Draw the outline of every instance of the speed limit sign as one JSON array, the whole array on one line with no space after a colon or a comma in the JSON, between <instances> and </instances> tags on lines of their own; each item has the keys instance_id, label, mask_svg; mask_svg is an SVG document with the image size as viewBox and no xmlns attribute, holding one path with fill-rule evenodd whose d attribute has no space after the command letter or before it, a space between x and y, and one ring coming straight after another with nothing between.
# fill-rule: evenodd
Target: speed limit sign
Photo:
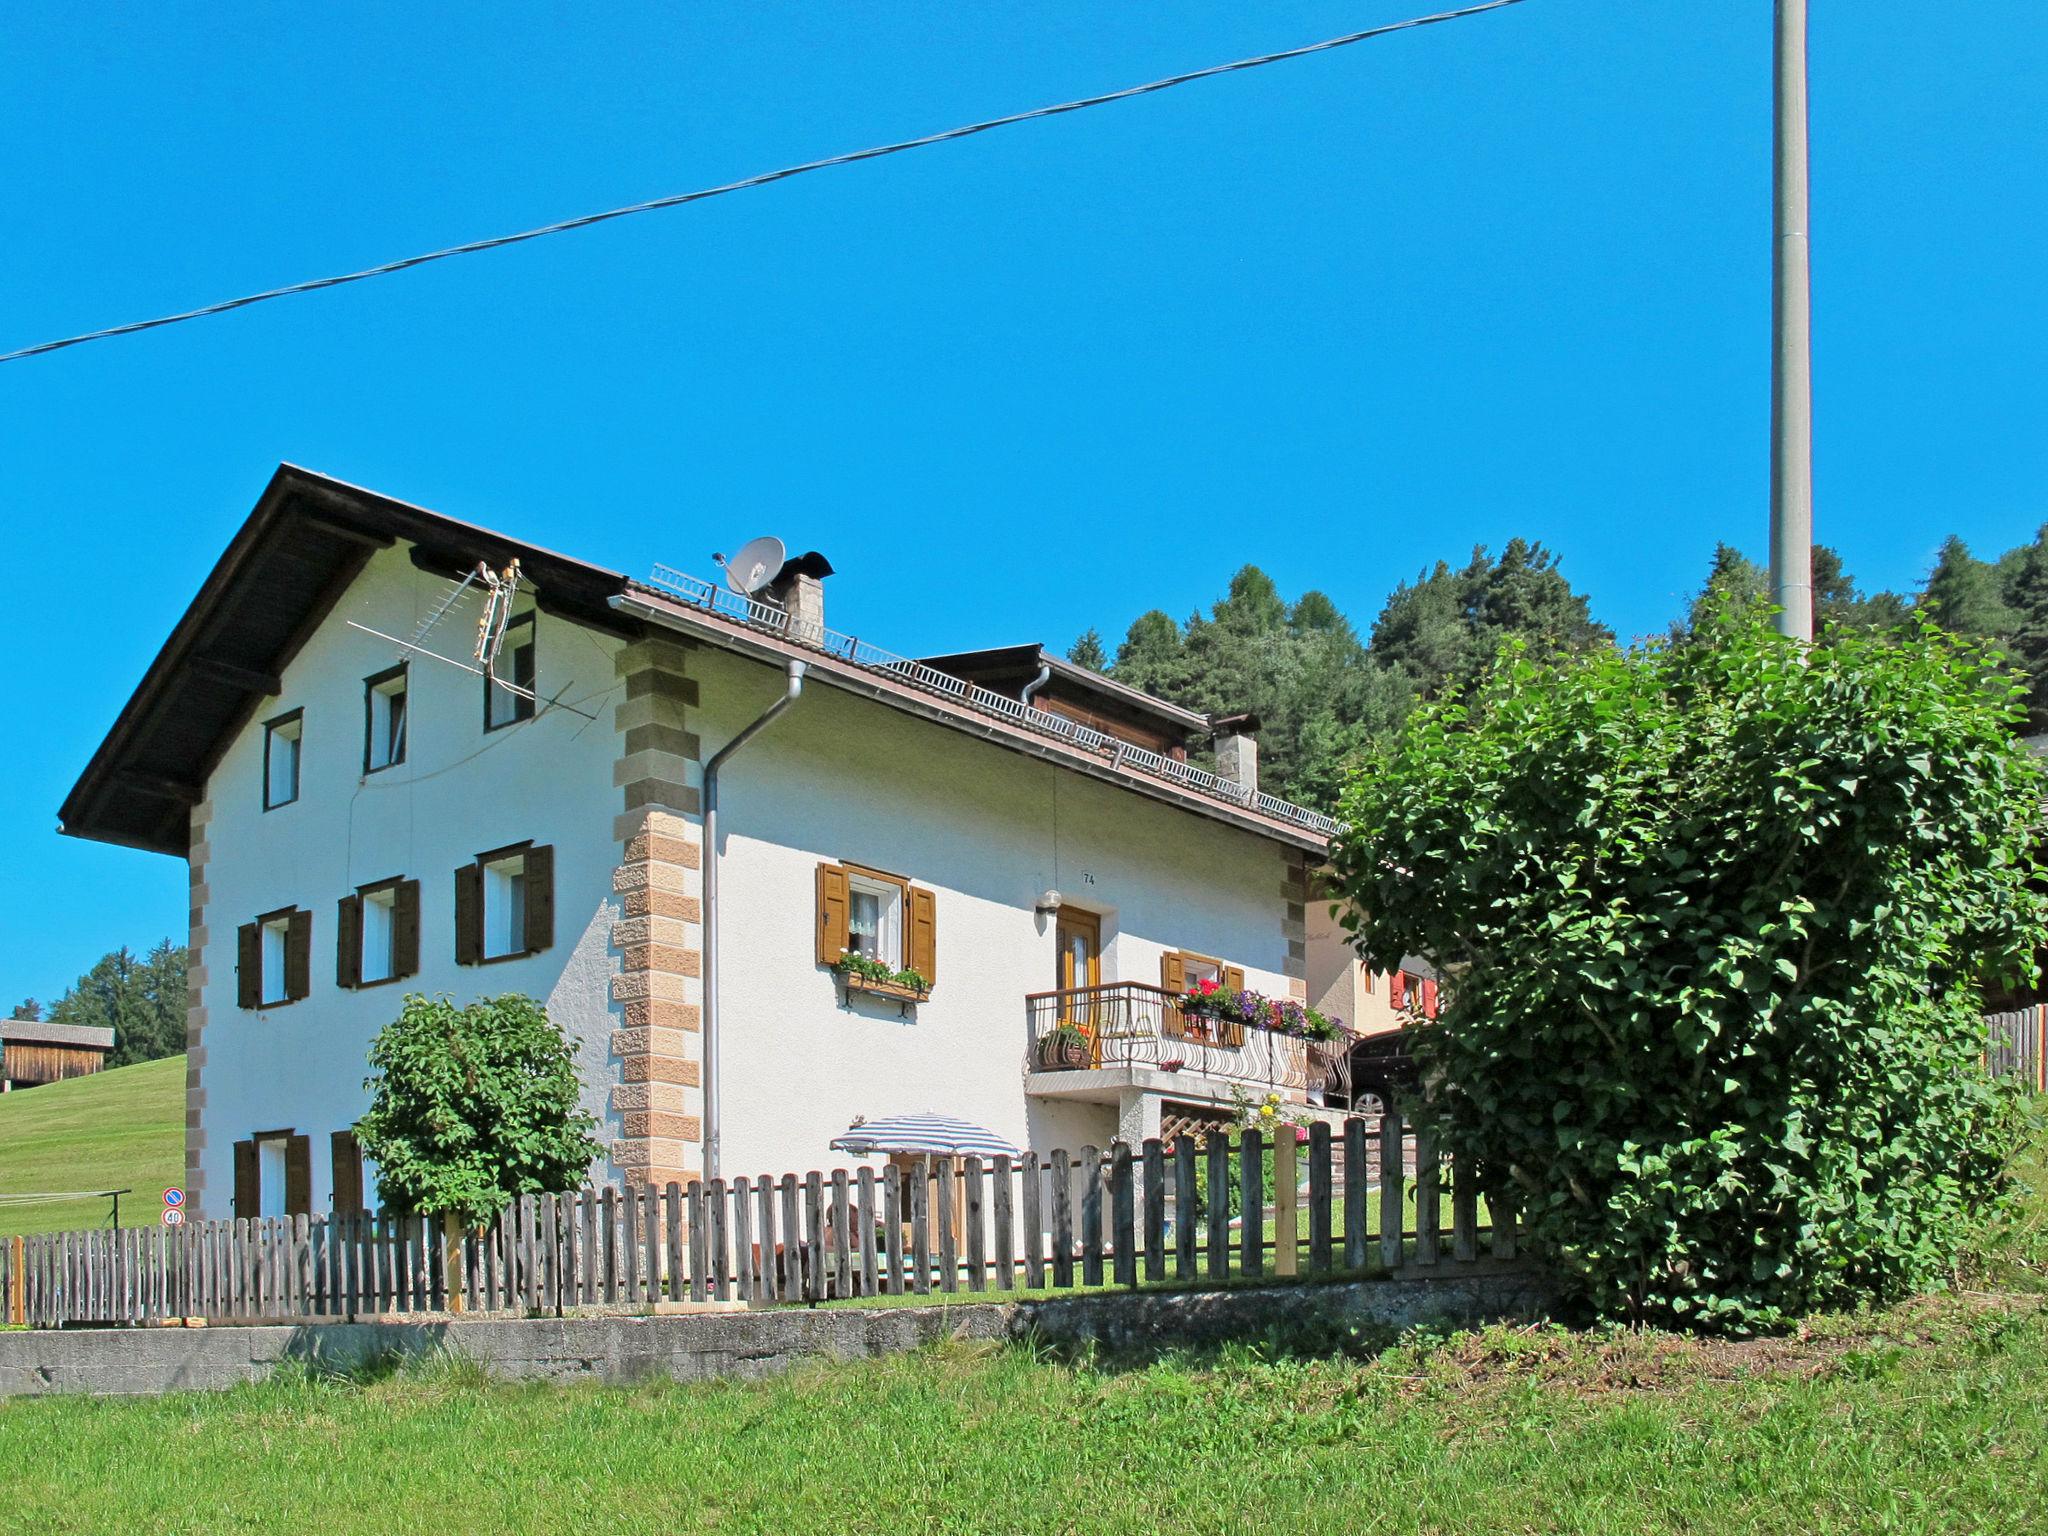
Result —
<instances>
[{"instance_id":1,"label":"speed limit sign","mask_svg":"<svg viewBox=\"0 0 2048 1536\"><path fill-rule=\"evenodd\" d=\"M181 1207L171 1206L164 1209L162 1216L162 1224L167 1227L180 1227L184 1221L184 1213Z\"/></svg>"}]
</instances>

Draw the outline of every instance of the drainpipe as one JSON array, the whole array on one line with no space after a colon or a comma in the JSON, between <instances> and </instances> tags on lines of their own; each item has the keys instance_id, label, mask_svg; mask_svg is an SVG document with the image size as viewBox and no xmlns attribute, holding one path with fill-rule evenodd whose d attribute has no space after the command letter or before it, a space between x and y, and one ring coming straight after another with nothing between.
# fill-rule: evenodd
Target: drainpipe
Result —
<instances>
[{"instance_id":1,"label":"drainpipe","mask_svg":"<svg viewBox=\"0 0 2048 1536\"><path fill-rule=\"evenodd\" d=\"M1028 706L1032 704L1036 694L1052 677L1052 667L1048 664L1042 664L1037 676L1021 690L1020 702Z\"/></svg>"},{"instance_id":2,"label":"drainpipe","mask_svg":"<svg viewBox=\"0 0 2048 1536\"><path fill-rule=\"evenodd\" d=\"M718 993L718 873L720 862L717 826L719 773L726 760L768 727L801 696L807 663L793 659L787 661L787 691L708 760L703 772L703 813L704 855L702 917L703 957L701 1026L703 1081L702 1141L705 1182L720 1177L720 1073Z\"/></svg>"}]
</instances>

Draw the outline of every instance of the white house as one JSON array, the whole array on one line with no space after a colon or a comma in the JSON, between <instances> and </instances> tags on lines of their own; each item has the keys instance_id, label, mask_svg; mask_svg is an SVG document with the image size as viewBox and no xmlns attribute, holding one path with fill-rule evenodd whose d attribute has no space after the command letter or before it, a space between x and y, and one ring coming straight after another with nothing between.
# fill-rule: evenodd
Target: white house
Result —
<instances>
[{"instance_id":1,"label":"white house","mask_svg":"<svg viewBox=\"0 0 2048 1536\"><path fill-rule=\"evenodd\" d=\"M1237 1089L1306 1098L1324 1069L1301 1039L1184 1021L1170 996L1206 975L1295 1000L1307 998L1306 871L1325 849L1328 821L1258 791L1253 721L1211 721L1024 646L909 662L826 627L824 559L791 560L755 601L670 573L645 583L288 466L279 471L152 664L61 810L65 832L187 858L191 877L187 1183L203 1216L349 1209L372 1193L349 1130L366 1105L366 1048L407 992L537 996L571 1038L610 1159L593 1177L640 1182L843 1165L828 1144L858 1119L935 1110L977 1122L1018 1147L1101 1145L1215 1117ZM518 560L521 585L489 682L466 667L481 605L464 573ZM1219 777L1186 761L1216 737Z\"/></svg>"}]
</instances>

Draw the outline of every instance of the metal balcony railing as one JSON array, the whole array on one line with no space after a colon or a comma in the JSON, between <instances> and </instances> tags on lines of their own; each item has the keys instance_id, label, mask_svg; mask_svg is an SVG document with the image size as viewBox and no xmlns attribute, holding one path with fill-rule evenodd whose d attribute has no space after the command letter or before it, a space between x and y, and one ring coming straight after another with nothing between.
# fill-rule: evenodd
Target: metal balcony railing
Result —
<instances>
[{"instance_id":1,"label":"metal balcony railing","mask_svg":"<svg viewBox=\"0 0 2048 1536\"><path fill-rule=\"evenodd\" d=\"M1086 1071L1135 1066L1299 1095L1312 1087L1343 1092L1348 1103L1350 1066L1348 1047L1328 1048L1306 1040L1233 1021L1184 1016L1175 995L1155 986L1130 981L1028 994L1026 1004L1031 1033L1027 1072Z\"/></svg>"}]
</instances>

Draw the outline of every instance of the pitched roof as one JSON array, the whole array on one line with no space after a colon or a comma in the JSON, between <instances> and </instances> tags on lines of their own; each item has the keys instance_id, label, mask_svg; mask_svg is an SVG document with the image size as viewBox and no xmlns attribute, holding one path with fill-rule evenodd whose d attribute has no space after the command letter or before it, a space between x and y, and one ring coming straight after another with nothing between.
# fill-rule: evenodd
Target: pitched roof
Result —
<instances>
[{"instance_id":1,"label":"pitched roof","mask_svg":"<svg viewBox=\"0 0 2048 1536\"><path fill-rule=\"evenodd\" d=\"M10 1019L0 1019L0 1041L14 1043L60 1045L111 1050L115 1040L114 1028L55 1023L39 1020Z\"/></svg>"},{"instance_id":2,"label":"pitched roof","mask_svg":"<svg viewBox=\"0 0 2048 1536\"><path fill-rule=\"evenodd\" d=\"M906 658L892 657L845 635L792 636L781 612L691 579L654 585L290 465L281 465L118 716L59 811L64 833L178 855L188 851L189 815L226 745L280 687L281 673L377 551L406 540L415 564L442 576L484 560L497 566L517 557L542 610L628 637L671 628L761 661L804 658L816 679L1296 846L1321 851L1329 820L1268 795L1248 796L1197 768L1135 748ZM1203 718L1112 684L1164 717Z\"/></svg>"}]
</instances>

